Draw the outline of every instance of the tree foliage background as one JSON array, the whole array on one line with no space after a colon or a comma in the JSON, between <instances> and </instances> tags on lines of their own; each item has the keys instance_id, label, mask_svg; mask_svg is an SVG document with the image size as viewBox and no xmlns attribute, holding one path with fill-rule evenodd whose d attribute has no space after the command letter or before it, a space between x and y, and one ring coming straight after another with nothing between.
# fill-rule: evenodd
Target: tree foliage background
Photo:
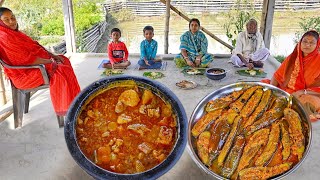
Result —
<instances>
[{"instance_id":1,"label":"tree foliage background","mask_svg":"<svg viewBox=\"0 0 320 180\"><path fill-rule=\"evenodd\" d=\"M56 35L60 36L64 35L64 30L63 11L62 0L13 0L15 1L6 0L3 5L3 6L11 9L14 13L18 19L20 29L22 30L32 37L37 40L41 36L52 35ZM74 15L75 29L77 36L81 34L84 31L100 21L104 20L103 11L103 7L99 3L104 2L101 0L73 0L73 7Z\"/></svg>"}]
</instances>

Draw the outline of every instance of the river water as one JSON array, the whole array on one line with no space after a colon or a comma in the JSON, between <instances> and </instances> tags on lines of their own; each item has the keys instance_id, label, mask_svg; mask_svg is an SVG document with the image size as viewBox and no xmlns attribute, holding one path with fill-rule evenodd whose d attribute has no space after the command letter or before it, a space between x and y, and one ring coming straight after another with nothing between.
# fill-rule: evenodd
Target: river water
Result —
<instances>
[{"instance_id":1,"label":"river water","mask_svg":"<svg viewBox=\"0 0 320 180\"><path fill-rule=\"evenodd\" d=\"M139 21L135 20L129 22L125 22L118 24L113 27L118 27L122 31L122 35L121 39L126 45L130 53L140 53L140 42L144 39L142 29L143 31L144 26L149 25L153 26L155 30L154 33L154 38L158 43L158 54L164 54L164 35L165 21L160 18L156 20L153 18L145 18ZM272 28L275 29L271 39L270 50L272 55L287 55L291 53L295 45L294 40L295 35L295 31L297 31L297 27L287 28L283 28L275 26ZM169 53L175 54L179 53L180 37L184 32L188 30L188 22L180 18L170 19L169 34ZM215 21L211 21L207 19L203 19L205 20L201 20L201 25L224 41L229 43L221 24L220 24ZM209 36L207 38L209 43L208 48L208 53L219 54L230 53L230 50Z\"/></svg>"}]
</instances>

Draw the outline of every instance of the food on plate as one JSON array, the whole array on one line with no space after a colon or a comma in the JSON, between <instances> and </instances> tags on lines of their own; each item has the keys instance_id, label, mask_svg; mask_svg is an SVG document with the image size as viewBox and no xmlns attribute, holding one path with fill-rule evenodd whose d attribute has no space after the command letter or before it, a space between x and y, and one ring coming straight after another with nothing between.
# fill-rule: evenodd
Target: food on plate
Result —
<instances>
[{"instance_id":1,"label":"food on plate","mask_svg":"<svg viewBox=\"0 0 320 180\"><path fill-rule=\"evenodd\" d=\"M184 89L191 89L196 87L198 85L194 82L185 80L183 80L181 81L177 83L176 82L176 86L177 86Z\"/></svg>"},{"instance_id":2,"label":"food on plate","mask_svg":"<svg viewBox=\"0 0 320 180\"><path fill-rule=\"evenodd\" d=\"M203 114L198 119L191 127L191 134L195 144L194 147L199 158L206 167L215 173L225 178L236 179L268 179L286 172L299 162L302 158L306 150L306 131L307 125L303 123L299 113L290 107L287 98L272 90L259 85L248 87L246 86L241 89L211 100L204 106Z\"/></svg>"},{"instance_id":3,"label":"food on plate","mask_svg":"<svg viewBox=\"0 0 320 180\"><path fill-rule=\"evenodd\" d=\"M213 70L208 70L208 73L215 74L220 74L226 72L222 70L217 70L211 69Z\"/></svg>"},{"instance_id":4,"label":"food on plate","mask_svg":"<svg viewBox=\"0 0 320 180\"><path fill-rule=\"evenodd\" d=\"M185 71L187 72L187 73L191 75L203 74L204 73L199 70L194 68L192 68Z\"/></svg>"},{"instance_id":5,"label":"food on plate","mask_svg":"<svg viewBox=\"0 0 320 180\"><path fill-rule=\"evenodd\" d=\"M106 170L123 174L133 174L146 171L153 168L163 162L169 155L173 149L177 139L177 118L170 105L159 96L152 91L135 85L115 85L99 93L92 98L91 97L82 108L77 120L76 127L76 135L78 144L81 150L86 157L98 166Z\"/></svg>"},{"instance_id":6,"label":"food on plate","mask_svg":"<svg viewBox=\"0 0 320 180\"><path fill-rule=\"evenodd\" d=\"M250 69L252 70L245 69L241 69L243 70L239 70L235 72L237 73L244 76L254 77L258 77L262 78L266 77L267 73L263 71L265 70L261 69Z\"/></svg>"},{"instance_id":7,"label":"food on plate","mask_svg":"<svg viewBox=\"0 0 320 180\"><path fill-rule=\"evenodd\" d=\"M122 70L114 69L107 69L103 71L102 75L107 76L118 75L123 74L123 71Z\"/></svg>"},{"instance_id":8,"label":"food on plate","mask_svg":"<svg viewBox=\"0 0 320 180\"><path fill-rule=\"evenodd\" d=\"M143 76L153 79L158 79L164 77L164 74L161 72L145 72L144 71Z\"/></svg>"}]
</instances>

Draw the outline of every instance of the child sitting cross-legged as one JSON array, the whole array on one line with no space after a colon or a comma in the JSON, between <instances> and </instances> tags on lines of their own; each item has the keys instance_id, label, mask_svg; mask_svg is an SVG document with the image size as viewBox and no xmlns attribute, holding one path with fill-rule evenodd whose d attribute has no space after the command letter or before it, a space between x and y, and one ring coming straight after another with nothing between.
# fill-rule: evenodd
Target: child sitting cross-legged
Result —
<instances>
[{"instance_id":1,"label":"child sitting cross-legged","mask_svg":"<svg viewBox=\"0 0 320 180\"><path fill-rule=\"evenodd\" d=\"M103 64L104 69L105 68L120 69L124 69L128 67L131 64L129 60L128 59L129 54L125 44L119 40L121 36L121 32L120 29L116 28L113 28L111 31L112 42L108 44L108 52L109 62Z\"/></svg>"},{"instance_id":2,"label":"child sitting cross-legged","mask_svg":"<svg viewBox=\"0 0 320 180\"><path fill-rule=\"evenodd\" d=\"M140 69L160 69L162 65L161 61L160 59L156 59L157 49L157 40L156 42L153 38L154 34L154 30L152 26L146 26L145 28L144 26L143 33L145 38L146 39L142 41L140 45L140 50L141 56L139 61L138 62L139 66L140 64Z\"/></svg>"}]
</instances>

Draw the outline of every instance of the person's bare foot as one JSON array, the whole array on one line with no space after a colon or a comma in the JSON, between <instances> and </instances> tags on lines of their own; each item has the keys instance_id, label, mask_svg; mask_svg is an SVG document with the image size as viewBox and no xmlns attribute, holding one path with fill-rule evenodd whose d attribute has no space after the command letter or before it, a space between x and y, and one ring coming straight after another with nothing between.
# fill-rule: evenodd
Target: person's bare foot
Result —
<instances>
[{"instance_id":1,"label":"person's bare foot","mask_svg":"<svg viewBox=\"0 0 320 180\"><path fill-rule=\"evenodd\" d=\"M159 58L160 59L154 59L154 62L159 62L163 61Z\"/></svg>"},{"instance_id":2,"label":"person's bare foot","mask_svg":"<svg viewBox=\"0 0 320 180\"><path fill-rule=\"evenodd\" d=\"M112 66L110 63L105 63L101 66L104 68L110 68L111 70Z\"/></svg>"}]
</instances>

